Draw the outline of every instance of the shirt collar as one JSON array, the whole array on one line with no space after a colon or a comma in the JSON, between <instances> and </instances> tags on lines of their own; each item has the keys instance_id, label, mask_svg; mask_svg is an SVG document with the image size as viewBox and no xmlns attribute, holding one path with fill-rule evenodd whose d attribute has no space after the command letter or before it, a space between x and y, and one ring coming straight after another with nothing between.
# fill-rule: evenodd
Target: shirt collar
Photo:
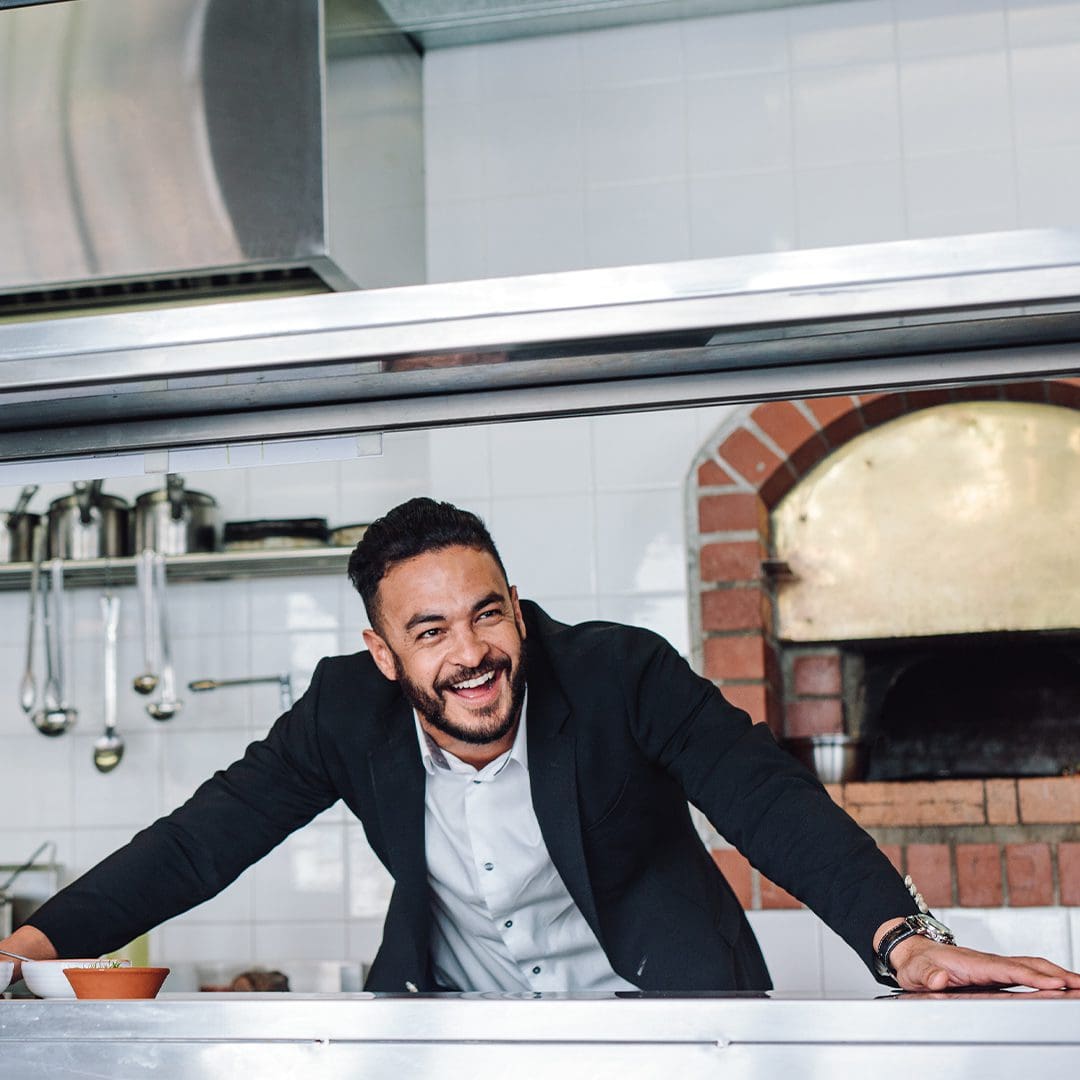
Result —
<instances>
[{"instance_id":1,"label":"shirt collar","mask_svg":"<svg viewBox=\"0 0 1080 1080\"><path fill-rule=\"evenodd\" d=\"M418 713L413 709L414 721L422 762L428 775L434 775L436 769L451 771L459 771L452 768L450 759L467 769L473 769L441 749L420 724ZM522 701L520 718L514 741L509 752L488 765L485 769L499 762L495 772L499 772L510 761L516 761L528 772L528 754L526 729L527 689ZM483 772L474 768L473 772Z\"/></svg>"}]
</instances>

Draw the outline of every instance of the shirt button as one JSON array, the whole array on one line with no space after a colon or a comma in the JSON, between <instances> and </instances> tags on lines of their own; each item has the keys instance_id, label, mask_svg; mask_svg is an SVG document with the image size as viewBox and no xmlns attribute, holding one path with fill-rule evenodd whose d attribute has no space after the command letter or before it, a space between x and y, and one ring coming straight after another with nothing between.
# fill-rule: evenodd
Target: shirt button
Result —
<instances>
[{"instance_id":1,"label":"shirt button","mask_svg":"<svg viewBox=\"0 0 1080 1080\"><path fill-rule=\"evenodd\" d=\"M474 779L472 782L477 785L481 783L481 780L477 779Z\"/></svg>"},{"instance_id":2,"label":"shirt button","mask_svg":"<svg viewBox=\"0 0 1080 1080\"><path fill-rule=\"evenodd\" d=\"M505 929L506 928L511 928L513 925L513 920L507 920L504 924Z\"/></svg>"},{"instance_id":3,"label":"shirt button","mask_svg":"<svg viewBox=\"0 0 1080 1080\"><path fill-rule=\"evenodd\" d=\"M534 966L532 972L535 976L541 973L541 966Z\"/></svg>"},{"instance_id":4,"label":"shirt button","mask_svg":"<svg viewBox=\"0 0 1080 1080\"><path fill-rule=\"evenodd\" d=\"M487 871L492 871L494 868L494 864L490 862L484 863L484 869Z\"/></svg>"}]
</instances>

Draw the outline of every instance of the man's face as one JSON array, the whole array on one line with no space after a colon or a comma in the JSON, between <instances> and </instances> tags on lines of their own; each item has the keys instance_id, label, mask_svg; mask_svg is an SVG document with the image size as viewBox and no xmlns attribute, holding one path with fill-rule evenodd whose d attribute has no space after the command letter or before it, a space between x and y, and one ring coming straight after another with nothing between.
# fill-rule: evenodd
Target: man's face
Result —
<instances>
[{"instance_id":1,"label":"man's face","mask_svg":"<svg viewBox=\"0 0 1080 1080\"><path fill-rule=\"evenodd\" d=\"M515 728L525 689L525 629L515 589L508 587L498 565L488 552L467 547L456 546L429 552L393 566L380 582L378 595L379 627L363 634L380 672L401 684L403 693L431 728L453 740L475 746L500 742Z\"/></svg>"}]
</instances>

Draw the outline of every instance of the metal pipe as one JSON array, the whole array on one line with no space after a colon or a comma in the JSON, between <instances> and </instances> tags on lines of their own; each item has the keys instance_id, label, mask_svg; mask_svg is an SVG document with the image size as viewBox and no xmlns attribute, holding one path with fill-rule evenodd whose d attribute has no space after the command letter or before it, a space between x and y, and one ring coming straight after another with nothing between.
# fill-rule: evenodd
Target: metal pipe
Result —
<instances>
[{"instance_id":1,"label":"metal pipe","mask_svg":"<svg viewBox=\"0 0 1080 1080\"><path fill-rule=\"evenodd\" d=\"M278 685L280 705L284 712L293 706L293 696L291 676L288 672L277 675L217 679L207 678L194 680L188 683L188 689L193 692L203 692L216 690L222 688L274 683Z\"/></svg>"}]
</instances>

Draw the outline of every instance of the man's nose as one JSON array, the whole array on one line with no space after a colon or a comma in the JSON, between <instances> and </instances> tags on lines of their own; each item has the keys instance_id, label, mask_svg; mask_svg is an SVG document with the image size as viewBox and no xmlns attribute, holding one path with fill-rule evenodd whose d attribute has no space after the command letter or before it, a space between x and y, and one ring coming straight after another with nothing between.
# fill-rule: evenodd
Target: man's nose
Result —
<instances>
[{"instance_id":1,"label":"man's nose","mask_svg":"<svg viewBox=\"0 0 1080 1080\"><path fill-rule=\"evenodd\" d=\"M464 668L473 668L478 666L488 654L488 646L476 632L473 626L469 625L458 630L454 635L452 641L452 654L449 658Z\"/></svg>"}]
</instances>

